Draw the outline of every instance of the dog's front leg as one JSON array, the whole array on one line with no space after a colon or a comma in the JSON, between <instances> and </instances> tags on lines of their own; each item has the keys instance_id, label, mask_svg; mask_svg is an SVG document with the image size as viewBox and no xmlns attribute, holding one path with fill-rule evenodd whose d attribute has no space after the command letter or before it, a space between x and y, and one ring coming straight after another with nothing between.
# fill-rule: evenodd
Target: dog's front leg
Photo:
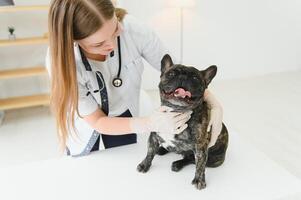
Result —
<instances>
[{"instance_id":1,"label":"dog's front leg","mask_svg":"<svg viewBox=\"0 0 301 200\"><path fill-rule=\"evenodd\" d=\"M208 123L202 123L204 124L199 124L193 129L192 129L196 138L195 147L194 151L196 168L194 180L193 178L192 183L196 188L200 190L205 188L206 187L205 174L205 169L208 157L208 147L207 149L210 140L211 134L207 132L206 128L207 130ZM205 118L201 120L205 122L209 121Z\"/></svg>"},{"instance_id":2,"label":"dog's front leg","mask_svg":"<svg viewBox=\"0 0 301 200\"><path fill-rule=\"evenodd\" d=\"M208 155L207 148L201 147L201 148L197 145L195 153L195 157L196 169L195 176L192 182L192 184L196 186L196 188L200 190L206 187L205 174L205 168Z\"/></svg>"},{"instance_id":3,"label":"dog's front leg","mask_svg":"<svg viewBox=\"0 0 301 200\"><path fill-rule=\"evenodd\" d=\"M137 170L140 172L144 173L148 171L151 165L152 161L154 157L158 151L159 147L159 143L157 135L155 132L151 132L151 133L148 140L148 149L146 158L137 166Z\"/></svg>"}]
</instances>

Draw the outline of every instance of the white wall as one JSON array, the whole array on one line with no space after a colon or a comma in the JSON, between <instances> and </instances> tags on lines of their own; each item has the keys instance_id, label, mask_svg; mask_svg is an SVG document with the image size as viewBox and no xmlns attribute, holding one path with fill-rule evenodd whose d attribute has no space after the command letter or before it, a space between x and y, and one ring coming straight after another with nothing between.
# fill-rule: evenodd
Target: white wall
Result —
<instances>
[{"instance_id":1,"label":"white wall","mask_svg":"<svg viewBox=\"0 0 301 200\"><path fill-rule=\"evenodd\" d=\"M184 63L194 65L201 69L213 64L217 65L219 70L217 79L226 79L253 76L276 72L301 69L301 15L300 11L301 5L301 0L235 0L196 0L196 8L185 9L184 18ZM140 0L120 0L120 5L128 9L130 13L136 16L144 21L155 29L162 39L175 54L179 57L179 12L172 8L166 6L163 0L142 1ZM156 87L156 84L151 84L149 76L146 76L147 82L144 83L144 87L149 88ZM154 71L147 69L147 74Z\"/></svg>"},{"instance_id":2,"label":"white wall","mask_svg":"<svg viewBox=\"0 0 301 200\"><path fill-rule=\"evenodd\" d=\"M260 75L268 73L291 70L301 69L301 16L300 12L301 0L230 0L226 1L218 0L196 0L196 7L184 10L184 63L195 66L202 69L212 64L218 65L219 69L217 79L226 79ZM169 7L164 3L168 0L119 0L119 4L148 25L154 28L165 44L178 58L180 52L179 13L177 9ZM14 25L17 29L17 36L23 37L40 35L47 31L47 12L39 12L31 13L26 12L22 13L0 14L0 39L7 38L7 25ZM1 69L15 67L24 67L44 63L45 46L35 47L25 47L18 47L0 48ZM43 78L0 81L0 97L39 92L45 90ZM159 79L159 73L150 67L146 67L143 85L145 89L156 89ZM37 4L45 4L50 0L15 0L16 4L20 5Z\"/></svg>"}]
</instances>

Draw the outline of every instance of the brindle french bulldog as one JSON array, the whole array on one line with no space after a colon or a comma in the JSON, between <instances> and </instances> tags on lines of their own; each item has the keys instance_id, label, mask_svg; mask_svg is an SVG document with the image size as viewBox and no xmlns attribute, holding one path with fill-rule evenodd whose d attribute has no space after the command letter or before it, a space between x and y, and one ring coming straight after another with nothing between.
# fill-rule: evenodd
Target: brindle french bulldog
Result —
<instances>
[{"instance_id":1,"label":"brindle french bulldog","mask_svg":"<svg viewBox=\"0 0 301 200\"><path fill-rule=\"evenodd\" d=\"M174 65L170 55L165 55L161 62L161 80L159 86L162 105L170 107L176 112L182 112L193 111L192 115L188 122L188 127L182 133L174 135L154 132L151 132L148 141L148 149L146 158L137 166L137 170L144 173L148 171L154 157L158 152L160 148L164 147L169 151L175 152L182 155L183 159L172 162L172 171L178 171L188 164L195 163L196 167L195 176L192 183L198 189L202 189L206 187L205 176L205 166L210 167L218 167L224 162L228 143L228 132L224 123L221 132L214 146L207 148L211 137L211 132L206 132L210 117L210 111L207 104L204 100L204 93L209 84L215 76L217 71L217 66L211 66L205 70L200 71L193 67L190 67L178 64Z\"/></svg>"}]
</instances>

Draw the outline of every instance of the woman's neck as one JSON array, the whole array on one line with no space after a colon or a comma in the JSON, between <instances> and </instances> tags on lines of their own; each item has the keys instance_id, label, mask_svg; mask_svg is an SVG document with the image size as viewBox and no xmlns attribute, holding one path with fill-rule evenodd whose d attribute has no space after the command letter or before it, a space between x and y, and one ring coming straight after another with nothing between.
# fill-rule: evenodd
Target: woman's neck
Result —
<instances>
[{"instance_id":1,"label":"woman's neck","mask_svg":"<svg viewBox=\"0 0 301 200\"><path fill-rule=\"evenodd\" d=\"M91 54L87 52L84 50L84 53L87 58L98 61L102 61L102 62L106 60L106 56L105 55L95 54Z\"/></svg>"}]
</instances>

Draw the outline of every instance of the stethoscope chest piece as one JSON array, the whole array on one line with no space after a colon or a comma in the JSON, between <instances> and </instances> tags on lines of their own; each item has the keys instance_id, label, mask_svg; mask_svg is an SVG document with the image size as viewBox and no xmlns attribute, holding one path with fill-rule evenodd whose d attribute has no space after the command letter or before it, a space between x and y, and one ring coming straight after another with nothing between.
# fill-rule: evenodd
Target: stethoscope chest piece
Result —
<instances>
[{"instance_id":1,"label":"stethoscope chest piece","mask_svg":"<svg viewBox=\"0 0 301 200\"><path fill-rule=\"evenodd\" d=\"M118 77L116 78L114 78L112 82L113 86L118 87L122 86L122 79Z\"/></svg>"}]
</instances>

